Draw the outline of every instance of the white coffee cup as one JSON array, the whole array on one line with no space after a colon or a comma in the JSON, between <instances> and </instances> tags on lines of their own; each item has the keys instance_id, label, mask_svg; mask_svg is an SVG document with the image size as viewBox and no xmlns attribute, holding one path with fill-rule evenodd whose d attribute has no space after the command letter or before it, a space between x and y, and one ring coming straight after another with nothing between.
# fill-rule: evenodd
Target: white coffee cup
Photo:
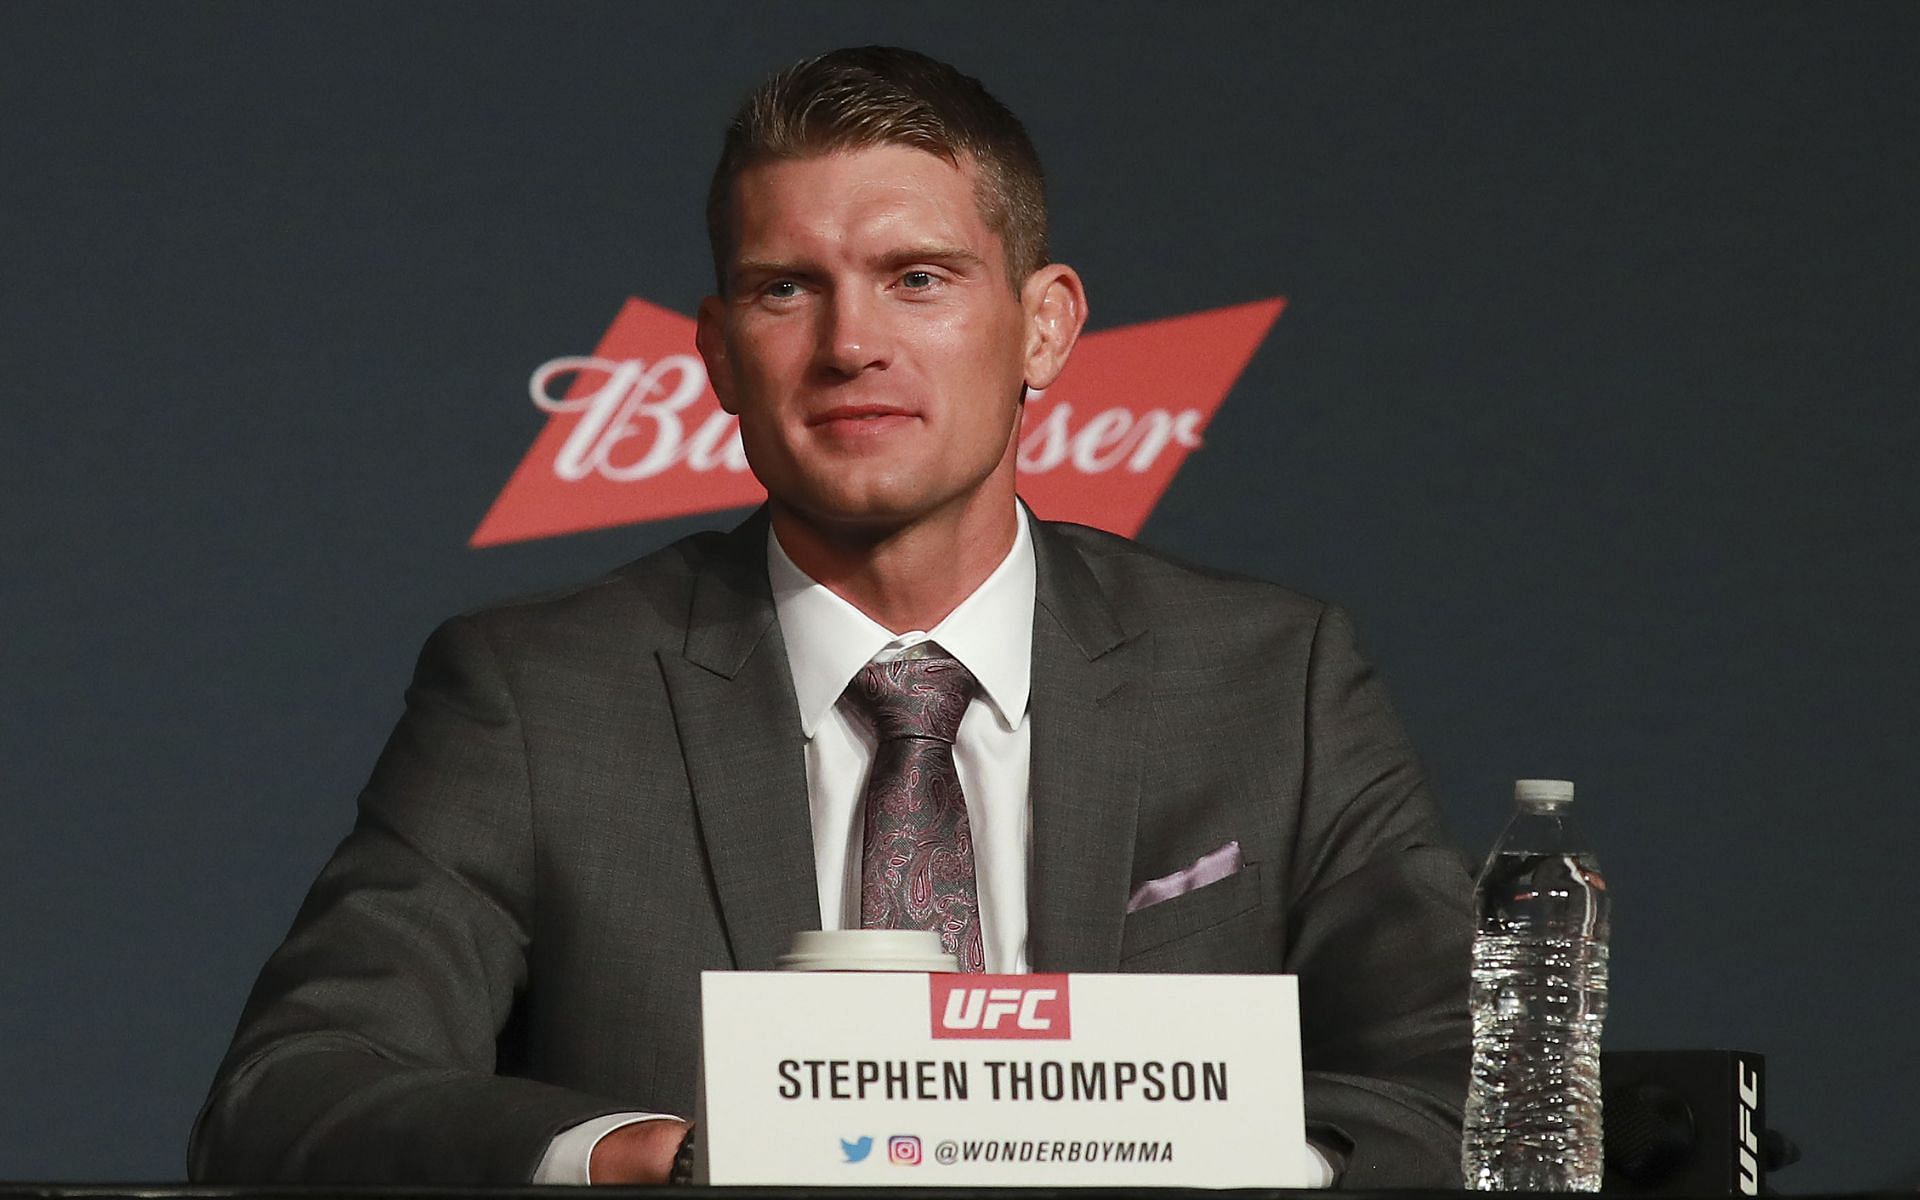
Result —
<instances>
[{"instance_id":1,"label":"white coffee cup","mask_svg":"<svg viewBox=\"0 0 1920 1200\"><path fill-rule=\"evenodd\" d=\"M845 971L958 972L957 958L942 949L939 933L931 931L855 929L831 931L802 931L793 935L788 952L775 958L777 968L784 971Z\"/></svg>"}]
</instances>

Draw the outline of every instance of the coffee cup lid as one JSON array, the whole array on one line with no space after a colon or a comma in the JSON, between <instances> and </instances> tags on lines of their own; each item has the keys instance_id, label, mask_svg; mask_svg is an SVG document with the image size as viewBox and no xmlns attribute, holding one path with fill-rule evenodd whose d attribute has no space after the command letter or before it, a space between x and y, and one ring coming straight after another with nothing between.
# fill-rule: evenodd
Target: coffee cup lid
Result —
<instances>
[{"instance_id":1,"label":"coffee cup lid","mask_svg":"<svg viewBox=\"0 0 1920 1200\"><path fill-rule=\"evenodd\" d=\"M931 931L861 929L829 931L798 931L793 937L788 952L777 957L776 964L780 970L805 971L882 971L953 972L959 970L954 956L942 950L939 933Z\"/></svg>"}]
</instances>

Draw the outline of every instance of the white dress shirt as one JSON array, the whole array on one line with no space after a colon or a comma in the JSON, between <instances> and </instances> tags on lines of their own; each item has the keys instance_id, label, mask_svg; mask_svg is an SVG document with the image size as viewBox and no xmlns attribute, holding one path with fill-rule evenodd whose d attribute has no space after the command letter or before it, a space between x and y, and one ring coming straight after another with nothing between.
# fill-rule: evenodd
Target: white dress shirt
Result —
<instances>
[{"instance_id":1,"label":"white dress shirt","mask_svg":"<svg viewBox=\"0 0 1920 1200\"><path fill-rule=\"evenodd\" d=\"M1030 859L1030 725L1028 721L1036 567L1028 514L1021 508L1014 545L986 580L931 630L895 634L795 566L770 530L767 545L768 572L806 740L805 764L822 928L859 927L863 824L861 802L877 739L867 721L842 698L849 681L868 662L888 660L923 642L933 641L972 672L981 690L963 717L955 743L955 760L971 827L986 971L1017 974L1027 972L1027 881ZM600 1138L615 1129L663 1114L619 1113L590 1120L556 1135L532 1180L537 1184L588 1184L591 1153ZM1324 1172L1317 1186L1331 1186L1335 1173L1318 1147L1311 1147Z\"/></svg>"},{"instance_id":2,"label":"white dress shirt","mask_svg":"<svg viewBox=\"0 0 1920 1200\"><path fill-rule=\"evenodd\" d=\"M873 729L842 695L857 672L872 660L886 661L921 643L932 641L967 668L981 689L960 723L953 751L971 828L986 971L1000 973L1026 972L1030 732L1028 720L1036 560L1023 513L1012 549L984 582L931 630L895 634L801 571L770 535L768 545L769 575L795 689L803 735L821 919L824 929L859 928L864 787L877 745Z\"/></svg>"}]
</instances>

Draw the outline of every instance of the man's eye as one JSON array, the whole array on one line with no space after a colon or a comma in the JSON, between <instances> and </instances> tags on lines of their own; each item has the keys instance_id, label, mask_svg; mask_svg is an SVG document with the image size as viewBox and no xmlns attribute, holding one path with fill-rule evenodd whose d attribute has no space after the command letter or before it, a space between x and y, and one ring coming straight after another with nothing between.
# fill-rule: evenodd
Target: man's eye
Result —
<instances>
[{"instance_id":1,"label":"man's eye","mask_svg":"<svg viewBox=\"0 0 1920 1200\"><path fill-rule=\"evenodd\" d=\"M917 270L905 273L901 278L901 284L911 290L920 290L933 286L937 279L930 272Z\"/></svg>"},{"instance_id":2,"label":"man's eye","mask_svg":"<svg viewBox=\"0 0 1920 1200\"><path fill-rule=\"evenodd\" d=\"M785 279L772 282L764 288L763 294L770 298L779 299L791 298L799 294L799 287L794 281Z\"/></svg>"}]
</instances>

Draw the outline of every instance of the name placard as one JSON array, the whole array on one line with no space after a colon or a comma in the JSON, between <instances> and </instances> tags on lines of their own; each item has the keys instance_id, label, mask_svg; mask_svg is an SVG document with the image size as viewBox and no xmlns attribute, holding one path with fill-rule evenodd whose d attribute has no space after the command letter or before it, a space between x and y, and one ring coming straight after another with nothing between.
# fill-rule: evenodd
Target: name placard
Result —
<instances>
[{"instance_id":1,"label":"name placard","mask_svg":"<svg viewBox=\"0 0 1920 1200\"><path fill-rule=\"evenodd\" d=\"M703 975L704 1057L700 1147L706 1182L732 1185L1301 1187L1319 1175L1304 1141L1296 986L1289 976L1017 975L708 972Z\"/></svg>"}]
</instances>

